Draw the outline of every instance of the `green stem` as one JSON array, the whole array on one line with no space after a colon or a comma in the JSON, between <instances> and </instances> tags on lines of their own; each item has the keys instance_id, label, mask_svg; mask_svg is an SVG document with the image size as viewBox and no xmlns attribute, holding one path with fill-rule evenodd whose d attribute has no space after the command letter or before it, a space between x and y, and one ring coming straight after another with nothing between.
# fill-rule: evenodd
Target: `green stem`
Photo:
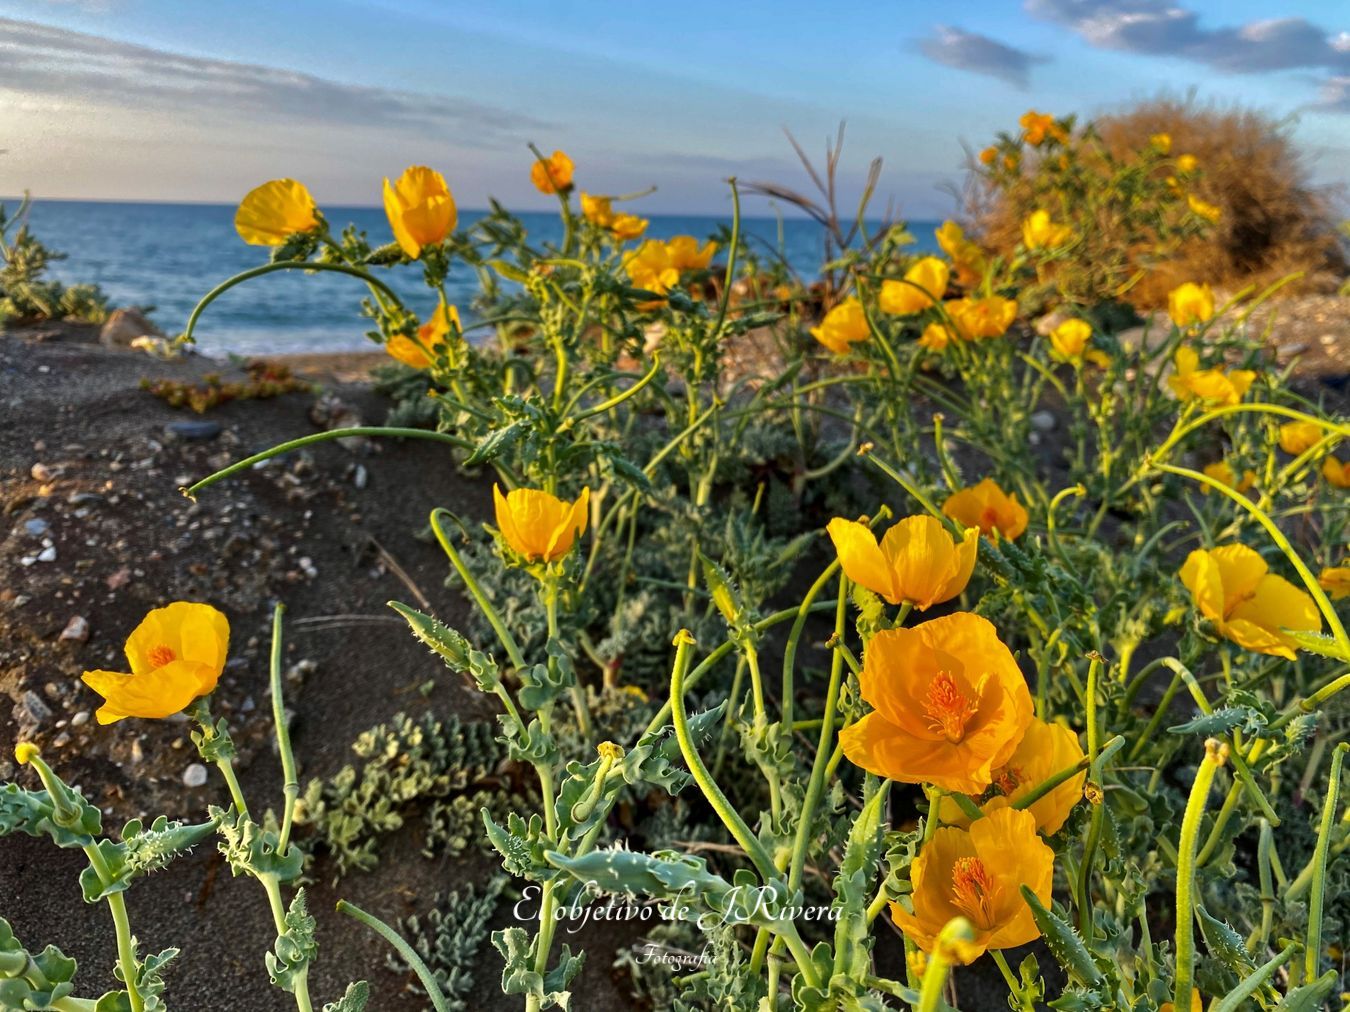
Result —
<instances>
[{"instance_id":1,"label":"green stem","mask_svg":"<svg viewBox=\"0 0 1350 1012\"><path fill-rule=\"evenodd\" d=\"M430 524L437 540L481 611L492 626L515 668L519 670L525 668L526 663L522 652L500 615L487 598L476 580L466 566L441 523L441 515L454 515L442 508L436 508L430 514Z\"/></svg>"},{"instance_id":2,"label":"green stem","mask_svg":"<svg viewBox=\"0 0 1350 1012\"><path fill-rule=\"evenodd\" d=\"M285 605L279 603L275 606L273 620L273 634L269 668L274 722L279 754L283 772L283 789L284 801L283 816L278 845L278 854L284 857L287 852L299 787L296 765L285 714L282 673L283 651L282 624Z\"/></svg>"},{"instance_id":3,"label":"green stem","mask_svg":"<svg viewBox=\"0 0 1350 1012\"><path fill-rule=\"evenodd\" d=\"M1229 749L1213 738L1205 742L1206 754L1198 769L1183 817L1178 847L1176 879L1176 920L1175 955L1176 971L1173 992L1173 1007L1180 1009L1190 1008L1194 954L1194 899L1196 846L1209 792L1217 769L1224 763Z\"/></svg>"},{"instance_id":4,"label":"green stem","mask_svg":"<svg viewBox=\"0 0 1350 1012\"><path fill-rule=\"evenodd\" d=\"M377 933L388 942L411 967L425 990L435 1012L450 1012L450 1005L440 989L435 976L414 949L389 926L376 917L341 899L337 904L337 911L358 921Z\"/></svg>"},{"instance_id":5,"label":"green stem","mask_svg":"<svg viewBox=\"0 0 1350 1012\"><path fill-rule=\"evenodd\" d=\"M1308 925L1305 949L1305 979L1311 983L1316 977L1321 955L1321 935L1325 898L1328 849L1339 798L1342 767L1345 754L1350 750L1350 744L1343 742L1338 744L1333 753L1328 788L1321 815L1319 831L1314 857L1313 874L1308 910Z\"/></svg>"}]
</instances>

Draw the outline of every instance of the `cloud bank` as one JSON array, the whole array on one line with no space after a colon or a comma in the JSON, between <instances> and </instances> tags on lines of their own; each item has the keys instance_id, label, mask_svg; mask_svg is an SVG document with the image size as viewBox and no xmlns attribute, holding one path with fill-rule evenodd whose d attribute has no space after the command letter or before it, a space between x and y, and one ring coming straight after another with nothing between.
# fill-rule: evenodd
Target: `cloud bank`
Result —
<instances>
[{"instance_id":1,"label":"cloud bank","mask_svg":"<svg viewBox=\"0 0 1350 1012\"><path fill-rule=\"evenodd\" d=\"M919 50L931 60L948 66L994 77L1020 88L1028 87L1031 67L1044 59L980 34L949 26L940 25L935 28L935 36L919 42Z\"/></svg>"}]
</instances>

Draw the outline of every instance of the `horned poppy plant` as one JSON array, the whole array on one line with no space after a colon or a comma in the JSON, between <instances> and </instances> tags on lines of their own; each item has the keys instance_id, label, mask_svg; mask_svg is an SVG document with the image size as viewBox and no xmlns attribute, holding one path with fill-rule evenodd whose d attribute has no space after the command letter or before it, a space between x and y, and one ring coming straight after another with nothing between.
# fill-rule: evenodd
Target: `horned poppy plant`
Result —
<instances>
[{"instance_id":1,"label":"horned poppy plant","mask_svg":"<svg viewBox=\"0 0 1350 1012\"><path fill-rule=\"evenodd\" d=\"M1257 475L1250 469L1246 470L1240 480L1226 460L1221 460L1204 466L1203 473L1240 493L1245 493L1256 485ZM1200 492L1205 495L1210 494L1211 488L1207 485L1201 485Z\"/></svg>"},{"instance_id":2,"label":"horned poppy plant","mask_svg":"<svg viewBox=\"0 0 1350 1012\"><path fill-rule=\"evenodd\" d=\"M947 220L935 231L935 238L940 248L952 259L956 274L956 279L959 284L969 287L976 285L981 279L986 265L984 253L979 246L966 237L963 229L955 221Z\"/></svg>"},{"instance_id":3,"label":"horned poppy plant","mask_svg":"<svg viewBox=\"0 0 1350 1012\"><path fill-rule=\"evenodd\" d=\"M959 335L955 334L951 327L942 322L935 321L926 326L918 341L920 346L936 351L943 350L954 341L959 340Z\"/></svg>"},{"instance_id":4,"label":"horned poppy plant","mask_svg":"<svg viewBox=\"0 0 1350 1012\"><path fill-rule=\"evenodd\" d=\"M1216 223L1222 218L1222 210L1218 206L1206 202L1192 194L1187 196L1187 203L1192 213L1212 224Z\"/></svg>"},{"instance_id":5,"label":"horned poppy plant","mask_svg":"<svg viewBox=\"0 0 1350 1012\"><path fill-rule=\"evenodd\" d=\"M919 948L931 953L944 926L955 917L967 918L976 933L973 941L960 952L961 961L969 964L989 949L1006 949L1029 943L1041 934L1019 889L1023 884L1030 888L1042 903L1049 906L1052 887L1054 852L1036 833L1035 818L1028 812L1004 808L973 823L968 829L941 827L923 845L910 868L912 912L897 902L890 905L895 924Z\"/></svg>"},{"instance_id":6,"label":"horned poppy plant","mask_svg":"<svg viewBox=\"0 0 1350 1012\"><path fill-rule=\"evenodd\" d=\"M589 488L583 488L577 499L570 503L542 490L516 489L504 495L498 486L494 485L495 512L498 529L511 550L530 562L553 562L565 557L571 550L577 538L585 531L589 517Z\"/></svg>"},{"instance_id":7,"label":"horned poppy plant","mask_svg":"<svg viewBox=\"0 0 1350 1012\"><path fill-rule=\"evenodd\" d=\"M1057 123L1052 115L1040 113L1035 110L1029 110L1020 118L1019 123L1023 129L1026 142L1033 146L1040 146L1048 137L1061 142L1067 139L1067 135Z\"/></svg>"},{"instance_id":8,"label":"horned poppy plant","mask_svg":"<svg viewBox=\"0 0 1350 1012\"><path fill-rule=\"evenodd\" d=\"M573 162L567 154L560 150L556 150L546 159L536 159L532 165L530 174L533 185L542 193L549 194L566 191L571 188L574 169Z\"/></svg>"},{"instance_id":9,"label":"horned poppy plant","mask_svg":"<svg viewBox=\"0 0 1350 1012\"><path fill-rule=\"evenodd\" d=\"M882 311L893 315L908 315L920 312L928 308L945 293L950 271L946 263L935 257L923 257L906 271L903 281L891 279L883 282L880 290L878 302Z\"/></svg>"},{"instance_id":10,"label":"horned poppy plant","mask_svg":"<svg viewBox=\"0 0 1350 1012\"><path fill-rule=\"evenodd\" d=\"M1176 162L1176 167L1179 172L1186 174L1192 173L1198 168L1199 162L1197 157L1191 154L1184 154L1177 157Z\"/></svg>"},{"instance_id":11,"label":"horned poppy plant","mask_svg":"<svg viewBox=\"0 0 1350 1012\"><path fill-rule=\"evenodd\" d=\"M1077 362L1083 359L1085 350L1092 333L1092 326L1086 321L1075 317L1062 322L1051 331L1049 337L1055 357L1067 362Z\"/></svg>"},{"instance_id":12,"label":"horned poppy plant","mask_svg":"<svg viewBox=\"0 0 1350 1012\"><path fill-rule=\"evenodd\" d=\"M1235 370L1227 372L1220 368L1200 369L1198 353L1192 347L1184 346L1178 349L1174 357L1175 373L1168 378L1169 385L1180 400L1187 401L1196 398L1207 403L1222 405L1232 405L1240 402L1256 377L1255 372L1248 370Z\"/></svg>"},{"instance_id":13,"label":"horned poppy plant","mask_svg":"<svg viewBox=\"0 0 1350 1012\"><path fill-rule=\"evenodd\" d=\"M1172 146L1172 139L1169 133L1161 132L1150 136L1150 144L1155 150L1161 154L1166 155L1170 153Z\"/></svg>"},{"instance_id":14,"label":"horned poppy plant","mask_svg":"<svg viewBox=\"0 0 1350 1012\"><path fill-rule=\"evenodd\" d=\"M811 335L832 352L839 354L846 353L850 344L866 340L870 333L862 305L856 297L849 297L829 311L819 325L810 329Z\"/></svg>"},{"instance_id":15,"label":"horned poppy plant","mask_svg":"<svg viewBox=\"0 0 1350 1012\"><path fill-rule=\"evenodd\" d=\"M1007 493L991 478L985 478L975 486L958 490L946 499L941 511L966 527L978 528L984 535L996 538L1000 535L1014 540L1025 531L1029 516L1014 493Z\"/></svg>"},{"instance_id":16,"label":"horned poppy plant","mask_svg":"<svg viewBox=\"0 0 1350 1012\"><path fill-rule=\"evenodd\" d=\"M1043 782L1080 762L1085 755L1076 734L1066 726L1033 718L1022 739L1006 764L994 771L993 782L989 791L979 802L984 815L1015 805ZM1025 808L1035 819L1037 830L1048 836L1057 833L1082 797L1087 774L1084 770L1055 787ZM952 799L943 797L940 809L942 823L959 826L969 825L971 820Z\"/></svg>"},{"instance_id":17,"label":"horned poppy plant","mask_svg":"<svg viewBox=\"0 0 1350 1012\"><path fill-rule=\"evenodd\" d=\"M402 334L393 335L386 344L386 352L397 360L415 369L425 369L431 365L439 349L451 334L461 332L461 323L457 307L441 302L429 320L419 326L417 342Z\"/></svg>"},{"instance_id":18,"label":"horned poppy plant","mask_svg":"<svg viewBox=\"0 0 1350 1012\"><path fill-rule=\"evenodd\" d=\"M237 232L247 244L279 247L293 235L317 230L321 224L314 199L303 184L288 178L270 180L251 190L242 200L236 212L234 223Z\"/></svg>"},{"instance_id":19,"label":"horned poppy plant","mask_svg":"<svg viewBox=\"0 0 1350 1012\"><path fill-rule=\"evenodd\" d=\"M1212 290L1208 284L1199 285L1193 282L1186 282L1171 291L1168 296L1168 304L1169 314L1175 326L1183 330L1208 321L1213 317L1215 310L1215 302Z\"/></svg>"},{"instance_id":20,"label":"horned poppy plant","mask_svg":"<svg viewBox=\"0 0 1350 1012\"><path fill-rule=\"evenodd\" d=\"M397 244L410 259L417 259L424 247L441 243L457 224L457 206L441 173L424 166L411 166L405 170L395 183L391 184L387 177L384 181L384 207Z\"/></svg>"},{"instance_id":21,"label":"horned poppy plant","mask_svg":"<svg viewBox=\"0 0 1350 1012\"><path fill-rule=\"evenodd\" d=\"M84 671L82 680L106 699L95 715L100 724L110 724L128 717L160 719L181 711L194 700L213 691L225 665L229 639L229 625L225 615L210 605L181 601L150 611L124 643L130 673L100 670Z\"/></svg>"},{"instance_id":22,"label":"horned poppy plant","mask_svg":"<svg viewBox=\"0 0 1350 1012\"><path fill-rule=\"evenodd\" d=\"M1066 245L1073 239L1074 232L1070 226L1053 222L1048 211L1035 209L1022 223L1022 233L1024 245L1030 250L1050 249Z\"/></svg>"},{"instance_id":23,"label":"horned poppy plant","mask_svg":"<svg viewBox=\"0 0 1350 1012\"><path fill-rule=\"evenodd\" d=\"M679 282L679 270L673 262L667 245L659 240L649 239L632 252L626 255L623 261L624 268L633 286L662 295Z\"/></svg>"},{"instance_id":24,"label":"horned poppy plant","mask_svg":"<svg viewBox=\"0 0 1350 1012\"><path fill-rule=\"evenodd\" d=\"M945 303L945 307L961 334L968 339L991 338L1001 337L1016 319L1017 305L1013 300L997 296L988 297L956 299Z\"/></svg>"},{"instance_id":25,"label":"horned poppy plant","mask_svg":"<svg viewBox=\"0 0 1350 1012\"><path fill-rule=\"evenodd\" d=\"M928 514L906 518L891 526L879 541L866 524L841 518L832 519L827 528L842 567L849 579L880 595L893 605L906 601L921 610L951 599L961 593L970 579L977 557L979 532L969 528L958 544L940 521Z\"/></svg>"},{"instance_id":26,"label":"horned poppy plant","mask_svg":"<svg viewBox=\"0 0 1350 1012\"><path fill-rule=\"evenodd\" d=\"M1280 630L1316 631L1321 629L1321 615L1311 596L1285 579L1269 572L1267 563L1256 551L1242 544L1231 544L1219 548L1192 550L1178 574L1201 614L1213 622L1219 634L1247 649L1293 660L1296 643Z\"/></svg>"},{"instance_id":27,"label":"horned poppy plant","mask_svg":"<svg viewBox=\"0 0 1350 1012\"><path fill-rule=\"evenodd\" d=\"M1291 455L1298 456L1315 446L1323 437L1323 429L1313 422L1294 421L1280 425L1278 439L1281 449Z\"/></svg>"},{"instance_id":28,"label":"horned poppy plant","mask_svg":"<svg viewBox=\"0 0 1350 1012\"><path fill-rule=\"evenodd\" d=\"M670 238L665 244L671 262L677 271L696 270L707 269L718 246L715 242L709 241L700 246L694 236L680 235Z\"/></svg>"},{"instance_id":29,"label":"horned poppy plant","mask_svg":"<svg viewBox=\"0 0 1350 1012\"><path fill-rule=\"evenodd\" d=\"M618 239L633 239L641 235L648 228L649 221L632 214L614 212L612 208L612 198L607 196L594 196L583 192L580 197L583 218L611 232Z\"/></svg>"},{"instance_id":30,"label":"horned poppy plant","mask_svg":"<svg viewBox=\"0 0 1350 1012\"><path fill-rule=\"evenodd\" d=\"M1032 700L1021 671L989 620L961 611L911 627L879 631L866 646L859 682L861 695L874 710L841 732L840 742L850 762L877 775L908 783L930 783L944 790L978 795L992 783L993 771L1008 762L1032 718Z\"/></svg>"}]
</instances>

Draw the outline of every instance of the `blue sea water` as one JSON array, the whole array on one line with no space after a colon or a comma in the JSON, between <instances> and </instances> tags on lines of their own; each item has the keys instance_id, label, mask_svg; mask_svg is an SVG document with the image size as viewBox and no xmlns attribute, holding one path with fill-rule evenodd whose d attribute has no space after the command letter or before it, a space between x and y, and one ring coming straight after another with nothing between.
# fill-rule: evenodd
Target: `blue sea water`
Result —
<instances>
[{"instance_id":1,"label":"blue sea water","mask_svg":"<svg viewBox=\"0 0 1350 1012\"><path fill-rule=\"evenodd\" d=\"M32 230L48 247L66 253L69 258L54 265L52 273L62 281L100 284L114 305L154 305L152 317L167 334L179 333L199 297L232 274L266 262L267 250L242 243L233 228L234 205L62 201L35 201L27 214ZM279 272L248 281L223 295L206 310L197 329L198 346L208 354L243 354L352 350L370 347L359 306L366 289L357 279L330 273ZM768 255L777 250L804 281L814 280L822 260L823 232L813 220L748 218L741 225L749 240ZM325 214L336 231L350 223L365 231L375 245L391 241L383 209L366 207L326 207ZM704 216L652 216L647 236L664 239L681 233L707 238L728 220ZM420 269L403 267L381 275L414 310L431 311L436 297L422 282ZM561 222L556 214L529 212L521 215L533 243L561 240ZM448 294L462 306L467 304L475 288L474 273L461 266L451 270ZM933 222L913 222L911 227L920 250L934 249ZM460 228L470 225L482 212L460 212ZM6 199L11 212L19 202Z\"/></svg>"}]
</instances>

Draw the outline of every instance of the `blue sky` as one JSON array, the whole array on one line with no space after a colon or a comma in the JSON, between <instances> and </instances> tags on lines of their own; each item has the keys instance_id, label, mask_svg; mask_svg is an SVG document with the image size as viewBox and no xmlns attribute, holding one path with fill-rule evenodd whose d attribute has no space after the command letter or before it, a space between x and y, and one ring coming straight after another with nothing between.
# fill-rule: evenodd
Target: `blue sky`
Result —
<instances>
[{"instance_id":1,"label":"blue sky","mask_svg":"<svg viewBox=\"0 0 1350 1012\"><path fill-rule=\"evenodd\" d=\"M727 175L810 186L781 132L788 127L814 156L841 118L849 122L842 174L853 191L874 154L886 159L880 194L912 218L933 218L954 209L947 187L960 182L964 143L977 148L1027 108L1094 113L1167 90L1299 116L1296 132L1320 181L1350 183L1350 3L1219 0L984 0L962 4L876 3L828 6L791 0L651 5L522 0L475 3L422 0L299 0L210 4L177 0L0 0L0 148L0 194L32 188L37 196L230 201L261 179L287 174L306 181L322 203L377 203L380 179L415 161L443 170L464 207L482 206L489 194L521 209L549 206L529 185L527 142L566 149L577 163L581 188L614 194L656 185L648 211L725 212Z\"/></svg>"}]
</instances>

